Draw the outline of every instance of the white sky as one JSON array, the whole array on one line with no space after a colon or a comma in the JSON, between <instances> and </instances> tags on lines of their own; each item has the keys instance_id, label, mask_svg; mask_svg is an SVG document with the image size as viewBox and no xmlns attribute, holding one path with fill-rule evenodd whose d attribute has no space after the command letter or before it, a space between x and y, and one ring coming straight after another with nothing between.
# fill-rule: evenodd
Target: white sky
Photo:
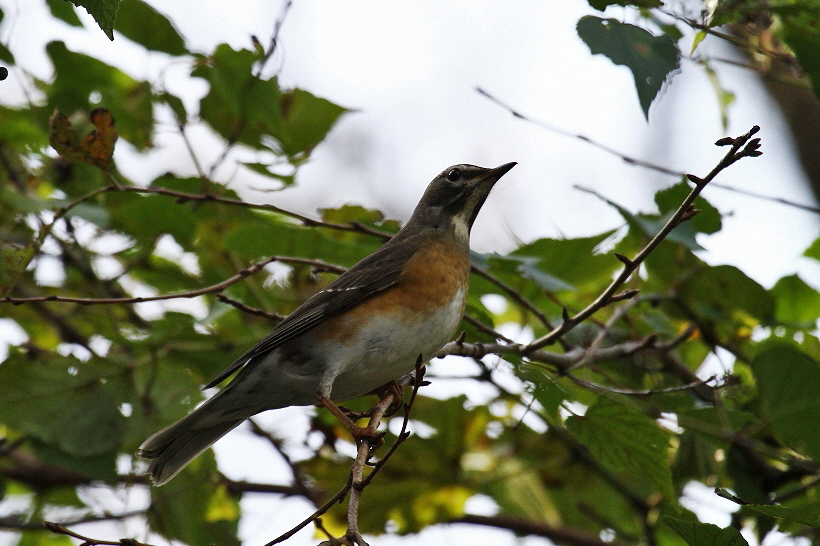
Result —
<instances>
[{"instance_id":1,"label":"white sky","mask_svg":"<svg viewBox=\"0 0 820 546\"><path fill-rule=\"evenodd\" d=\"M294 3L280 35L281 47L269 68L279 69L282 85L301 87L356 111L345 116L299 174L297 188L277 193L252 192L247 187L265 187L266 180L229 165L218 173L251 200L271 203L305 213L350 202L381 208L389 215L405 221L429 180L448 165L462 163L494 166L514 160L520 164L495 187L472 232L474 250L506 252L519 240L593 234L622 225L619 215L595 197L572 189L575 184L588 186L632 210L652 210L652 194L676 180L628 165L593 147L515 118L473 91L479 85L527 115L572 132L580 133L639 158L704 176L724 152L711 143L726 134L734 136L760 124L764 156L735 165L718 181L750 190L811 204L811 199L777 110L750 72L727 65L716 65L725 87L737 94L727 134L722 131L715 95L702 68L689 60L644 121L629 71L600 56L592 56L573 31L578 17L593 12L582 0L556 2L475 0L342 2L326 0ZM820 287L820 266L799 255L818 235L818 216L710 187L702 195L727 215L722 233L701 240L708 262L734 264L768 288L782 275L800 271L805 281ZM88 52L120 67L136 77L158 82L185 98L191 112L206 89L202 81L186 79L188 67L160 54L146 54L119 35L112 44L85 15L86 31L50 21L44 4L34 0L0 0L6 16L0 35L24 66L33 67L38 77L48 78L51 70L42 49L47 40L64 39L72 49ZM282 3L257 1L180 0L151 3L169 15L194 49L209 53L218 42L248 48L253 33L266 45ZM257 440L240 430L216 446L221 466L230 477L281 481L288 473ZM122 141L115 156L123 173L145 183L166 170L193 175L193 167L178 136L168 127L157 136L158 150L138 159ZM242 536L255 543L269 540L309 512L303 502L248 498ZM429 530L419 537L378 539L378 545L421 543L475 544L543 544L534 538L515 541L506 534L464 526ZM264 416L263 421L276 430L306 429L303 410L281 410ZM201 126L190 131L201 160L208 164L222 149ZM699 47L700 54L731 58L733 52L709 38ZM0 88L2 102L20 100L15 72ZM309 530L287 544L316 544ZM616 7L608 15L630 22L634 14ZM82 531L110 533L111 527L84 526Z\"/></svg>"}]
</instances>

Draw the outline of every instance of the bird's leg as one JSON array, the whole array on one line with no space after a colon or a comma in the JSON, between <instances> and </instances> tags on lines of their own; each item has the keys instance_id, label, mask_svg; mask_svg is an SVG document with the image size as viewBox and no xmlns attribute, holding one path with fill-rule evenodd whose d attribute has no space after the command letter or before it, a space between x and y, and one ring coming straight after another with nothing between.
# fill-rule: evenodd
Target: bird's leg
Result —
<instances>
[{"instance_id":1,"label":"bird's leg","mask_svg":"<svg viewBox=\"0 0 820 546\"><path fill-rule=\"evenodd\" d=\"M389 393L393 393L393 401L385 412L385 416L393 416L397 411L403 407L403 402L404 388L400 386L396 380L392 380L384 385L383 385L372 391L369 394L377 395L380 399Z\"/></svg>"},{"instance_id":2,"label":"bird's leg","mask_svg":"<svg viewBox=\"0 0 820 546\"><path fill-rule=\"evenodd\" d=\"M370 426L366 427L361 427L355 424L345 412L340 409L329 397L317 392L316 397L319 403L328 409L335 417L341 421L351 434L356 441L367 440L376 438L380 435L378 431Z\"/></svg>"},{"instance_id":3,"label":"bird's leg","mask_svg":"<svg viewBox=\"0 0 820 546\"><path fill-rule=\"evenodd\" d=\"M403 394L404 388L400 386L396 380L393 380L367 393L377 396L381 399L388 393L393 394L394 400L383 415L388 417L394 415L397 411L403 407ZM353 420L358 420L364 418L371 417L374 411L375 407L359 412L350 409L341 405L336 406L344 413Z\"/></svg>"}]
</instances>

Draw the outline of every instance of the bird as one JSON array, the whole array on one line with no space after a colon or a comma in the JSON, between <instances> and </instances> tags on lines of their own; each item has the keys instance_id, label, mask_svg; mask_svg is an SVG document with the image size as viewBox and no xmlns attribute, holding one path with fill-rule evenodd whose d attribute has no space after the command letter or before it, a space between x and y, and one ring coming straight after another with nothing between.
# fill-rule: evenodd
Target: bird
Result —
<instances>
[{"instance_id":1,"label":"bird","mask_svg":"<svg viewBox=\"0 0 820 546\"><path fill-rule=\"evenodd\" d=\"M452 165L431 181L405 226L374 253L364 258L295 309L263 339L237 359L204 388L215 387L236 373L227 385L185 417L149 437L139 448L138 456L150 460L147 472L155 485L164 485L200 454L249 417L268 410L291 406L324 405L347 426L356 440L372 435L373 431L357 426L335 403L369 394L414 369L418 359L431 359L455 334L465 311L470 269L469 235L480 209L497 181L517 164L513 161L492 169L468 164Z\"/></svg>"}]
</instances>

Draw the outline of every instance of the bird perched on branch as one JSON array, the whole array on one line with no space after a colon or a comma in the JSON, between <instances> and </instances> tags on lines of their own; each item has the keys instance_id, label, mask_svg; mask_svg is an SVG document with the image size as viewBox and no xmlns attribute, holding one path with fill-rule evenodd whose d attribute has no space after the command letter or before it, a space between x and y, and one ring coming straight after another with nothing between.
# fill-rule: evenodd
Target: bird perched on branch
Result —
<instances>
[{"instance_id":1,"label":"bird perched on branch","mask_svg":"<svg viewBox=\"0 0 820 546\"><path fill-rule=\"evenodd\" d=\"M321 404L342 420L357 440L373 435L375 431L356 426L335 403L367 394L411 371L420 356L427 360L452 339L464 313L470 269L469 232L492 187L516 163L509 163L492 169L463 164L449 167L432 180L405 227L374 253L360 261L322 290L315 294L205 387L211 388L239 371L229 384L189 415L149 437L140 448L139 456L151 460L148 470L155 485L165 484L198 455L246 419L262 411L296 405Z\"/></svg>"}]
</instances>

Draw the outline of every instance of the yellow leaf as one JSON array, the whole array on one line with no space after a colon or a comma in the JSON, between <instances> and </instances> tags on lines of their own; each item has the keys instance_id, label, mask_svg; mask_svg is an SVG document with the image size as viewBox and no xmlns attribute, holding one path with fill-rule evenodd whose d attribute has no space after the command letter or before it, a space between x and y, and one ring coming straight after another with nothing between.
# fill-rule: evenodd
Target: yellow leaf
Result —
<instances>
[{"instance_id":1,"label":"yellow leaf","mask_svg":"<svg viewBox=\"0 0 820 546\"><path fill-rule=\"evenodd\" d=\"M211 522L222 520L234 521L238 519L239 515L239 508L237 502L228 493L226 486L220 485L215 490L209 501L205 517L206 521Z\"/></svg>"}]
</instances>

